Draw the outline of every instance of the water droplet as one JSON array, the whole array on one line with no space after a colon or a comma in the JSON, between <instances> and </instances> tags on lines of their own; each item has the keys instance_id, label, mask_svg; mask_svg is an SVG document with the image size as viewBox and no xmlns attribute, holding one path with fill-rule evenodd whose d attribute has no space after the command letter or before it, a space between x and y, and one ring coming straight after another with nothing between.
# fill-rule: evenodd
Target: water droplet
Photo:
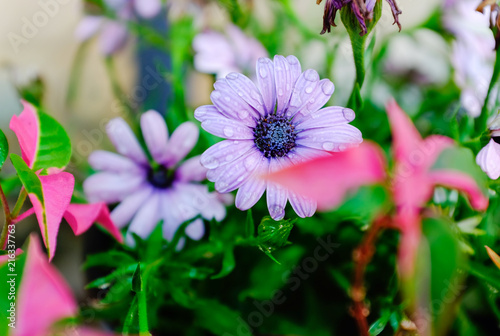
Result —
<instances>
[{"instance_id":1,"label":"water droplet","mask_svg":"<svg viewBox=\"0 0 500 336\"><path fill-rule=\"evenodd\" d=\"M276 66L275 68L275 72L276 71L280 72L283 71L283 68L279 66Z\"/></svg>"},{"instance_id":2,"label":"water droplet","mask_svg":"<svg viewBox=\"0 0 500 336\"><path fill-rule=\"evenodd\" d=\"M324 142L322 146L323 149L329 151L333 150L335 146L334 143L330 142Z\"/></svg>"},{"instance_id":3,"label":"water droplet","mask_svg":"<svg viewBox=\"0 0 500 336\"><path fill-rule=\"evenodd\" d=\"M318 81L319 80L319 76L317 72L315 70L309 69L304 72L304 76L305 80L312 82Z\"/></svg>"},{"instance_id":4,"label":"water droplet","mask_svg":"<svg viewBox=\"0 0 500 336\"><path fill-rule=\"evenodd\" d=\"M247 110L240 110L239 109L238 114L241 119L244 119L248 117L249 113Z\"/></svg>"},{"instance_id":5,"label":"water droplet","mask_svg":"<svg viewBox=\"0 0 500 336\"><path fill-rule=\"evenodd\" d=\"M208 157L202 155L201 159L200 161L205 168L210 169L214 169L218 167L219 167L219 162L216 158L212 156L208 156Z\"/></svg>"},{"instance_id":6,"label":"water droplet","mask_svg":"<svg viewBox=\"0 0 500 336\"><path fill-rule=\"evenodd\" d=\"M229 154L229 155L226 156L225 160L228 162L232 161L234 159L234 155Z\"/></svg>"},{"instance_id":7,"label":"water droplet","mask_svg":"<svg viewBox=\"0 0 500 336\"><path fill-rule=\"evenodd\" d=\"M224 189L228 187L228 183L224 180L218 180L216 184L216 189L219 191L223 191Z\"/></svg>"},{"instance_id":8,"label":"water droplet","mask_svg":"<svg viewBox=\"0 0 500 336\"><path fill-rule=\"evenodd\" d=\"M345 119L349 122L350 122L355 119L355 112L353 110L346 108L345 107L342 111L343 114Z\"/></svg>"},{"instance_id":9,"label":"water droplet","mask_svg":"<svg viewBox=\"0 0 500 336\"><path fill-rule=\"evenodd\" d=\"M282 206L277 205L270 207L271 209L271 213L272 217L279 217L283 214L284 208Z\"/></svg>"},{"instance_id":10,"label":"water droplet","mask_svg":"<svg viewBox=\"0 0 500 336\"><path fill-rule=\"evenodd\" d=\"M262 78L266 78L267 76L267 70L265 68L261 67L259 69L259 73Z\"/></svg>"},{"instance_id":11,"label":"water droplet","mask_svg":"<svg viewBox=\"0 0 500 336\"><path fill-rule=\"evenodd\" d=\"M325 95L329 95L333 94L334 90L334 85L331 81L327 81L322 84L322 90Z\"/></svg>"},{"instance_id":12,"label":"water droplet","mask_svg":"<svg viewBox=\"0 0 500 336\"><path fill-rule=\"evenodd\" d=\"M229 73L226 77L226 78L230 80L234 80L238 78L239 76L239 74L234 72Z\"/></svg>"},{"instance_id":13,"label":"water droplet","mask_svg":"<svg viewBox=\"0 0 500 336\"><path fill-rule=\"evenodd\" d=\"M296 107L300 106L301 102L300 97L297 96L299 95L292 95L290 102L290 106Z\"/></svg>"},{"instance_id":14,"label":"water droplet","mask_svg":"<svg viewBox=\"0 0 500 336\"><path fill-rule=\"evenodd\" d=\"M280 87L278 90L278 94L279 96L283 96L284 93L282 89Z\"/></svg>"},{"instance_id":15,"label":"water droplet","mask_svg":"<svg viewBox=\"0 0 500 336\"><path fill-rule=\"evenodd\" d=\"M227 102L231 101L231 98L228 96L224 96L224 100Z\"/></svg>"},{"instance_id":16,"label":"water droplet","mask_svg":"<svg viewBox=\"0 0 500 336\"><path fill-rule=\"evenodd\" d=\"M234 135L234 129L232 127L226 126L225 128L224 126L223 132L225 136L230 137Z\"/></svg>"},{"instance_id":17,"label":"water droplet","mask_svg":"<svg viewBox=\"0 0 500 336\"><path fill-rule=\"evenodd\" d=\"M238 95L241 97L245 94L241 91L238 91Z\"/></svg>"},{"instance_id":18,"label":"water droplet","mask_svg":"<svg viewBox=\"0 0 500 336\"><path fill-rule=\"evenodd\" d=\"M347 148L348 147L344 144L340 144L342 145L339 145L338 150L341 151L345 151Z\"/></svg>"},{"instance_id":19,"label":"water droplet","mask_svg":"<svg viewBox=\"0 0 500 336\"><path fill-rule=\"evenodd\" d=\"M233 141L234 146L235 145L239 144L239 141L235 140L237 141Z\"/></svg>"},{"instance_id":20,"label":"water droplet","mask_svg":"<svg viewBox=\"0 0 500 336\"><path fill-rule=\"evenodd\" d=\"M243 162L246 169L249 170L253 169L255 166L256 160L255 156L252 155L248 157Z\"/></svg>"},{"instance_id":21,"label":"water droplet","mask_svg":"<svg viewBox=\"0 0 500 336\"><path fill-rule=\"evenodd\" d=\"M310 86L305 88L305 92L309 94L312 93L313 89L314 88Z\"/></svg>"},{"instance_id":22,"label":"water droplet","mask_svg":"<svg viewBox=\"0 0 500 336\"><path fill-rule=\"evenodd\" d=\"M295 56L291 55L290 56L286 56L288 57L286 58L289 64L294 65L298 64L299 61L298 60Z\"/></svg>"}]
</instances>

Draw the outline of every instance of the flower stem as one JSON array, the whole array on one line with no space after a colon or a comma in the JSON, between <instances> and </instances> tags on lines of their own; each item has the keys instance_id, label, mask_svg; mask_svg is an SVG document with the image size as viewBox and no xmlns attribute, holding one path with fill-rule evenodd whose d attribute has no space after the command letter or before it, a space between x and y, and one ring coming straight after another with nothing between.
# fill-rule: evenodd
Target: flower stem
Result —
<instances>
[{"instance_id":1,"label":"flower stem","mask_svg":"<svg viewBox=\"0 0 500 336\"><path fill-rule=\"evenodd\" d=\"M24 187L22 187L15 205L13 210L11 214L11 217L12 219L16 218L19 214L22 207L23 206L27 196L27 193Z\"/></svg>"},{"instance_id":2,"label":"flower stem","mask_svg":"<svg viewBox=\"0 0 500 336\"><path fill-rule=\"evenodd\" d=\"M487 122L490 115L488 108L488 104L492 92L500 77L500 47L496 51L496 57L492 76L484 103L480 115L476 118L475 129L477 135L482 134L485 130L487 126Z\"/></svg>"},{"instance_id":3,"label":"flower stem","mask_svg":"<svg viewBox=\"0 0 500 336\"><path fill-rule=\"evenodd\" d=\"M367 266L371 260L375 252L375 244L380 232L388 226L389 218L384 216L378 219L376 219L363 238L362 242L353 253L353 258L355 265L353 283L351 287L351 297L353 301L353 305L352 310L353 316L356 321L361 336L369 336L369 328L367 318L369 310L364 301L366 295L366 291L364 285L364 279Z\"/></svg>"},{"instance_id":4,"label":"flower stem","mask_svg":"<svg viewBox=\"0 0 500 336\"><path fill-rule=\"evenodd\" d=\"M6 240L7 236L8 228L11 223L11 215L7 199L1 185L0 186L0 201L4 210L4 212L5 222L1 233L0 240L1 248L4 249L6 244Z\"/></svg>"}]
</instances>

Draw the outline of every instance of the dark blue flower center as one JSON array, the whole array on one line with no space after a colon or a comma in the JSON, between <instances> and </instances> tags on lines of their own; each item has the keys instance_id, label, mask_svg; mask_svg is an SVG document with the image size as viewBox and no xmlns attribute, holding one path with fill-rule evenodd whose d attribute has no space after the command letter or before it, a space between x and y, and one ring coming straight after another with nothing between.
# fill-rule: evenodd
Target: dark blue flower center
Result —
<instances>
[{"instance_id":1,"label":"dark blue flower center","mask_svg":"<svg viewBox=\"0 0 500 336\"><path fill-rule=\"evenodd\" d=\"M295 139L297 134L293 125L285 116L269 115L259 120L254 129L254 141L258 149L268 158L282 157L286 155L291 149L295 147Z\"/></svg>"},{"instance_id":2,"label":"dark blue flower center","mask_svg":"<svg viewBox=\"0 0 500 336\"><path fill-rule=\"evenodd\" d=\"M175 179L175 171L168 169L162 165L155 168L150 167L148 170L147 179L150 184L157 188L162 189L170 188Z\"/></svg>"}]
</instances>

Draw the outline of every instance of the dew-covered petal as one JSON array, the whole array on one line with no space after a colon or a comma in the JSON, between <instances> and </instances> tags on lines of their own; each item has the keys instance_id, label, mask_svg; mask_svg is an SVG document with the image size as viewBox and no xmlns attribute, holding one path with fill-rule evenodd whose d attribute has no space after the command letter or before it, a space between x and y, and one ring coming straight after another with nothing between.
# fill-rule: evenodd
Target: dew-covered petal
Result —
<instances>
[{"instance_id":1,"label":"dew-covered petal","mask_svg":"<svg viewBox=\"0 0 500 336\"><path fill-rule=\"evenodd\" d=\"M360 144L362 141L362 136L360 131L353 126L347 124L333 127L312 129L301 131L296 138L297 143L302 146L329 151L342 151L350 147Z\"/></svg>"},{"instance_id":2,"label":"dew-covered petal","mask_svg":"<svg viewBox=\"0 0 500 336\"><path fill-rule=\"evenodd\" d=\"M212 146L203 153L200 161L202 165L208 169L214 169L224 165L233 161L249 151L252 148L254 148L254 142L251 140L224 140Z\"/></svg>"},{"instance_id":3,"label":"dew-covered petal","mask_svg":"<svg viewBox=\"0 0 500 336\"><path fill-rule=\"evenodd\" d=\"M323 150L307 147L300 145L296 145L287 155L287 157L295 164L316 158L321 156L325 156L330 154L328 153Z\"/></svg>"},{"instance_id":4,"label":"dew-covered petal","mask_svg":"<svg viewBox=\"0 0 500 336\"><path fill-rule=\"evenodd\" d=\"M315 128L331 127L348 123L354 120L355 116L354 111L348 108L335 106L331 107L327 107L311 113L304 117L299 119L301 121L296 123L296 128L300 130Z\"/></svg>"},{"instance_id":5,"label":"dew-covered petal","mask_svg":"<svg viewBox=\"0 0 500 336\"><path fill-rule=\"evenodd\" d=\"M264 102L261 94L253 82L247 77L241 74L234 72L226 75L226 80L232 90L248 104L263 115L264 107Z\"/></svg>"},{"instance_id":6,"label":"dew-covered petal","mask_svg":"<svg viewBox=\"0 0 500 336\"><path fill-rule=\"evenodd\" d=\"M198 218L186 227L185 231L188 237L189 236L191 239L196 240L200 240L203 236L205 232L205 227L203 221L203 220Z\"/></svg>"},{"instance_id":7,"label":"dew-covered petal","mask_svg":"<svg viewBox=\"0 0 500 336\"><path fill-rule=\"evenodd\" d=\"M219 192L224 193L229 192L234 190L244 183L258 166L264 158L260 152L256 150L250 150L248 153L237 159L230 164L223 166L218 175L215 181L215 189Z\"/></svg>"},{"instance_id":8,"label":"dew-covered petal","mask_svg":"<svg viewBox=\"0 0 500 336\"><path fill-rule=\"evenodd\" d=\"M269 159L263 159L259 166L252 175L239 189L236 196L235 204L237 208L244 211L249 209L254 206L261 197L266 189L267 183L260 175L268 171L269 167Z\"/></svg>"},{"instance_id":9,"label":"dew-covered petal","mask_svg":"<svg viewBox=\"0 0 500 336\"><path fill-rule=\"evenodd\" d=\"M287 189L282 186L270 181L267 181L267 186L266 197L268 209L271 217L275 220L280 220L284 218L287 199L288 194ZM286 167L279 159L271 159L269 163L269 173L271 173L282 169Z\"/></svg>"},{"instance_id":10,"label":"dew-covered petal","mask_svg":"<svg viewBox=\"0 0 500 336\"><path fill-rule=\"evenodd\" d=\"M144 139L146 143L148 149L154 160L158 162L164 157L167 150L168 134L168 130L164 118L158 112L153 110L149 110L142 115L140 120L142 133Z\"/></svg>"},{"instance_id":11,"label":"dew-covered petal","mask_svg":"<svg viewBox=\"0 0 500 336\"><path fill-rule=\"evenodd\" d=\"M131 223L128 229L126 239L126 243L129 245L135 245L132 233L134 233L140 237L144 239L148 237L161 219L159 206L160 204L160 196L163 191L154 191L151 195L142 205L138 210Z\"/></svg>"},{"instance_id":12,"label":"dew-covered petal","mask_svg":"<svg viewBox=\"0 0 500 336\"><path fill-rule=\"evenodd\" d=\"M258 86L263 98L265 110L266 114L270 114L274 112L276 101L276 88L274 76L274 68L273 63L270 59L266 58L259 58L256 68L256 74L257 78Z\"/></svg>"},{"instance_id":13,"label":"dew-covered petal","mask_svg":"<svg viewBox=\"0 0 500 336\"><path fill-rule=\"evenodd\" d=\"M315 70L309 69L300 75L295 84L295 86L290 99L289 108L287 111L287 116L294 116L295 121L298 122L304 116L310 113L317 111L327 103L334 91L334 85L330 80L326 79L320 80L318 73ZM296 116L295 115L299 113L301 114Z\"/></svg>"},{"instance_id":14,"label":"dew-covered petal","mask_svg":"<svg viewBox=\"0 0 500 336\"><path fill-rule=\"evenodd\" d=\"M219 110L216 106L212 105L204 105L197 108L194 113L194 116L198 121L203 122L208 119L212 119L227 116L221 112Z\"/></svg>"},{"instance_id":15,"label":"dew-covered petal","mask_svg":"<svg viewBox=\"0 0 500 336\"><path fill-rule=\"evenodd\" d=\"M288 191L288 198L293 209L299 217L304 218L313 216L317 208L317 202L311 199L297 194L289 190Z\"/></svg>"},{"instance_id":16,"label":"dew-covered petal","mask_svg":"<svg viewBox=\"0 0 500 336\"><path fill-rule=\"evenodd\" d=\"M132 218L137 211L143 204L153 192L153 188L146 185L139 190L134 193L130 194L116 207L115 207L111 213L111 218L112 220L118 228L124 227Z\"/></svg>"},{"instance_id":17,"label":"dew-covered petal","mask_svg":"<svg viewBox=\"0 0 500 336\"><path fill-rule=\"evenodd\" d=\"M276 55L274 58L274 70L276 85L277 109L277 114L280 115L288 108L289 101L296 82L301 73L301 68L299 60L294 56L289 56L286 58L280 55Z\"/></svg>"},{"instance_id":18,"label":"dew-covered petal","mask_svg":"<svg viewBox=\"0 0 500 336\"><path fill-rule=\"evenodd\" d=\"M202 181L206 179L207 168L203 167L200 161L201 156L195 156L183 162L176 171L176 179L181 182L198 181Z\"/></svg>"},{"instance_id":19,"label":"dew-covered petal","mask_svg":"<svg viewBox=\"0 0 500 336\"><path fill-rule=\"evenodd\" d=\"M144 182L144 175L124 174L120 174L112 172L99 172L87 178L82 185L87 198L91 203L98 202L113 203L121 201L128 194L138 189Z\"/></svg>"},{"instance_id":20,"label":"dew-covered petal","mask_svg":"<svg viewBox=\"0 0 500 336\"><path fill-rule=\"evenodd\" d=\"M211 100L221 113L227 117L241 122L246 125L251 127L255 126L255 120L259 118L264 112L262 106L257 110L248 103L231 87L226 79L219 79L214 85L215 90L210 95Z\"/></svg>"},{"instance_id":21,"label":"dew-covered petal","mask_svg":"<svg viewBox=\"0 0 500 336\"><path fill-rule=\"evenodd\" d=\"M218 192L209 193L209 203L205 207L200 210L201 214L205 219L210 220L214 219L219 222L225 218L226 214L226 209L223 202L223 198L229 198L230 200L229 204L233 203L233 199L231 194L219 194ZM205 191L208 192L208 190Z\"/></svg>"},{"instance_id":22,"label":"dew-covered petal","mask_svg":"<svg viewBox=\"0 0 500 336\"><path fill-rule=\"evenodd\" d=\"M172 190L166 190L162 195L160 207L162 214L163 223L162 228L162 232L163 236L167 241L171 241L174 235L178 228L182 223L182 221L179 217L178 207L178 203L180 202L176 196L176 192Z\"/></svg>"},{"instance_id":23,"label":"dew-covered petal","mask_svg":"<svg viewBox=\"0 0 500 336\"><path fill-rule=\"evenodd\" d=\"M164 156L157 161L170 167L175 165L189 153L193 148L198 140L199 134L199 128L192 122L185 122L180 125L177 128L172 134L168 143Z\"/></svg>"},{"instance_id":24,"label":"dew-covered petal","mask_svg":"<svg viewBox=\"0 0 500 336\"><path fill-rule=\"evenodd\" d=\"M233 139L253 139L254 137L253 130L239 121L234 120L223 117L208 119L203 122L201 126L206 131L214 135L222 138Z\"/></svg>"},{"instance_id":25,"label":"dew-covered petal","mask_svg":"<svg viewBox=\"0 0 500 336\"><path fill-rule=\"evenodd\" d=\"M99 171L105 171L117 173L121 173L142 174L143 169L131 160L121 155L111 152L101 150L97 150L92 152L88 158L88 162L93 169Z\"/></svg>"},{"instance_id":26,"label":"dew-covered petal","mask_svg":"<svg viewBox=\"0 0 500 336\"><path fill-rule=\"evenodd\" d=\"M495 180L500 177L500 144L497 144L492 138L489 143L484 147L481 150L478 154L476 158L476 162L481 168L490 178Z\"/></svg>"},{"instance_id":27,"label":"dew-covered petal","mask_svg":"<svg viewBox=\"0 0 500 336\"><path fill-rule=\"evenodd\" d=\"M126 156L132 160L139 163L146 164L149 162L144 152L136 138L133 132L127 123L121 118L114 118L107 124L106 129L108 136L116 149L119 153Z\"/></svg>"}]
</instances>

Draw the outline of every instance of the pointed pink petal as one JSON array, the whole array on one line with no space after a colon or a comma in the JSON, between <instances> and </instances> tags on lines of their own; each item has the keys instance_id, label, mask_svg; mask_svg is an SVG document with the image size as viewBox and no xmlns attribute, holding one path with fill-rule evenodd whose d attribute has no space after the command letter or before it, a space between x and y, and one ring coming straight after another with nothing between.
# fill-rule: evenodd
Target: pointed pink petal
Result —
<instances>
[{"instance_id":1,"label":"pointed pink petal","mask_svg":"<svg viewBox=\"0 0 500 336\"><path fill-rule=\"evenodd\" d=\"M436 170L429 173L429 177L433 183L465 192L470 200L471 206L477 210L484 211L488 206L489 200L483 193L473 178L461 172L448 170Z\"/></svg>"},{"instance_id":2,"label":"pointed pink petal","mask_svg":"<svg viewBox=\"0 0 500 336\"><path fill-rule=\"evenodd\" d=\"M403 160L409 156L411 152L415 150L422 140L421 136L406 113L399 107L395 100L391 99L386 105L386 108L392 132L393 140L393 149L396 160Z\"/></svg>"},{"instance_id":3,"label":"pointed pink petal","mask_svg":"<svg viewBox=\"0 0 500 336\"><path fill-rule=\"evenodd\" d=\"M331 153L331 155L310 160L268 175L267 179L283 185L289 189L299 194L317 201L319 209L328 209L337 206L345 196L348 191L355 189L362 185L371 184L384 181L385 175L385 162L383 154L380 148L375 144L368 142L364 142L359 147L350 149L344 152Z\"/></svg>"},{"instance_id":4,"label":"pointed pink petal","mask_svg":"<svg viewBox=\"0 0 500 336\"><path fill-rule=\"evenodd\" d=\"M17 316L18 320L13 335L16 336L41 336L50 334L49 329L53 323L63 318L71 317L76 315L78 310L75 298L73 296L69 287L64 279L59 273L47 260L46 256L42 253L38 239L35 235L31 235L28 249L26 262L17 300Z\"/></svg>"},{"instance_id":5,"label":"pointed pink petal","mask_svg":"<svg viewBox=\"0 0 500 336\"><path fill-rule=\"evenodd\" d=\"M42 186L44 201L43 205L35 194L29 194L30 201L32 202L42 235L46 247L49 255L49 261L53 258L56 248L58 230L64 213L70 202L74 186L74 176L69 173L63 172L55 175L39 176Z\"/></svg>"},{"instance_id":6,"label":"pointed pink petal","mask_svg":"<svg viewBox=\"0 0 500 336\"><path fill-rule=\"evenodd\" d=\"M22 157L29 167L31 168L34 162L38 145L39 131L39 120L34 106L23 100L21 100L24 108L22 112L19 116L14 115L11 120L9 127L16 135L18 139L22 153Z\"/></svg>"},{"instance_id":7,"label":"pointed pink petal","mask_svg":"<svg viewBox=\"0 0 500 336\"><path fill-rule=\"evenodd\" d=\"M88 230L93 223L96 222L102 225L115 239L121 243L123 242L123 238L120 232L111 219L107 205L102 202L101 203L87 204L70 204L67 208L64 217L72 229L75 235L79 235Z\"/></svg>"}]
</instances>

